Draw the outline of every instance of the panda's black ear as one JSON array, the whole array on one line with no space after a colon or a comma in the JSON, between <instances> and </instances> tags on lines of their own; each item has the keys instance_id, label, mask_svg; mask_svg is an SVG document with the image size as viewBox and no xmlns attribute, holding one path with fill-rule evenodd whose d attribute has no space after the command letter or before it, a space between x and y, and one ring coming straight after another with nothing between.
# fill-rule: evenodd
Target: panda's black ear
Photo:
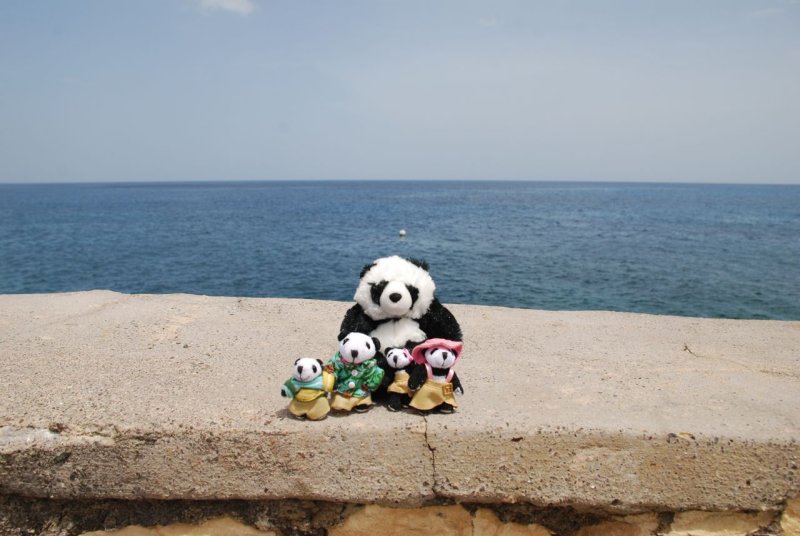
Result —
<instances>
[{"instance_id":1,"label":"panda's black ear","mask_svg":"<svg viewBox=\"0 0 800 536\"><path fill-rule=\"evenodd\" d=\"M429 266L427 262L423 260L412 258L407 258L408 261L418 267L426 271L429 271Z\"/></svg>"},{"instance_id":2,"label":"panda's black ear","mask_svg":"<svg viewBox=\"0 0 800 536\"><path fill-rule=\"evenodd\" d=\"M381 346L379 339L372 337L372 341L374 342L376 352L380 350Z\"/></svg>"},{"instance_id":3,"label":"panda's black ear","mask_svg":"<svg viewBox=\"0 0 800 536\"><path fill-rule=\"evenodd\" d=\"M372 263L364 266L361 271L359 277L359 279L363 278L365 275L370 269L376 265L376 263Z\"/></svg>"},{"instance_id":4,"label":"panda's black ear","mask_svg":"<svg viewBox=\"0 0 800 536\"><path fill-rule=\"evenodd\" d=\"M322 368L324 365L324 364L322 360L318 359L316 359L316 360Z\"/></svg>"}]
</instances>

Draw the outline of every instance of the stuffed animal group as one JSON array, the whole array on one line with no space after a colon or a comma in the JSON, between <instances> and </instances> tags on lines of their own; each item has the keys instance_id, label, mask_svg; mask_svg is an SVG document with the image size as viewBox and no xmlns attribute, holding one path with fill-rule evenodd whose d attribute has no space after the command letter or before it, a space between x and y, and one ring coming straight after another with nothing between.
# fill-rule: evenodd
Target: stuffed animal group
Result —
<instances>
[{"instance_id":1,"label":"stuffed animal group","mask_svg":"<svg viewBox=\"0 0 800 536\"><path fill-rule=\"evenodd\" d=\"M384 375L384 370L378 366L376 356L380 356L379 350L380 344L378 340L365 334L353 332L347 335L339 341L339 351L325 365L320 359L302 358L295 361L292 377L282 385L281 396L293 398L287 410L297 417L318 420L325 418L331 410L365 412L374 404L370 394L380 386ZM329 403L328 393L333 394Z\"/></svg>"},{"instance_id":2,"label":"stuffed animal group","mask_svg":"<svg viewBox=\"0 0 800 536\"><path fill-rule=\"evenodd\" d=\"M464 393L454 367L461 357L463 348L461 328L453 315L435 297L435 285L424 262L392 256L378 259L362 270L354 298L356 304L348 310L341 324L339 336L339 351L325 365L318 359L302 358L295 361L292 377L283 384L281 395L293 398L287 410L297 417L318 420L326 417L331 410L342 412L366 412L374 403L372 394L385 399L387 410L396 411L408 406L424 414L429 412L452 413L458 405L454 395Z\"/></svg>"}]
</instances>

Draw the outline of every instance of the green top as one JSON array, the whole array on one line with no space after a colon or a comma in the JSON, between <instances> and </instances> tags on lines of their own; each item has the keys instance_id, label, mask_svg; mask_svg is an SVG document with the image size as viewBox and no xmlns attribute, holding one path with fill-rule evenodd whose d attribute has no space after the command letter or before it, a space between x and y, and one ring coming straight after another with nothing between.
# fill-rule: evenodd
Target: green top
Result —
<instances>
[{"instance_id":1,"label":"green top","mask_svg":"<svg viewBox=\"0 0 800 536\"><path fill-rule=\"evenodd\" d=\"M335 391L343 395L363 398L369 395L371 391L377 389L383 379L384 373L383 369L377 366L377 361L373 358L358 364L352 364L342 361L339 352L330 360L326 366L326 370L335 375ZM351 381L355 386L350 387Z\"/></svg>"},{"instance_id":2,"label":"green top","mask_svg":"<svg viewBox=\"0 0 800 536\"><path fill-rule=\"evenodd\" d=\"M305 382L298 380L293 377L287 380L284 384L284 386L289 393L293 396L302 389L323 390L323 377L321 375L313 379Z\"/></svg>"}]
</instances>

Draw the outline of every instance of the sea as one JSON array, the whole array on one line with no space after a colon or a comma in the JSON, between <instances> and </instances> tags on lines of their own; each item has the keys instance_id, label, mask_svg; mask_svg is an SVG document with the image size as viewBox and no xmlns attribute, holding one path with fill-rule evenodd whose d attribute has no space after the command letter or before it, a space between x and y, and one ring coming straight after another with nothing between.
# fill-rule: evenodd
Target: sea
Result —
<instances>
[{"instance_id":1,"label":"sea","mask_svg":"<svg viewBox=\"0 0 800 536\"><path fill-rule=\"evenodd\" d=\"M352 301L361 268L378 257L396 254L428 261L441 302L555 310L606 310L703 317L754 319L800 319L800 186L570 182L432 181L274 181L266 182L193 182L0 185L0 293L37 293L108 289L128 293L185 293L209 295L300 298Z\"/></svg>"}]
</instances>

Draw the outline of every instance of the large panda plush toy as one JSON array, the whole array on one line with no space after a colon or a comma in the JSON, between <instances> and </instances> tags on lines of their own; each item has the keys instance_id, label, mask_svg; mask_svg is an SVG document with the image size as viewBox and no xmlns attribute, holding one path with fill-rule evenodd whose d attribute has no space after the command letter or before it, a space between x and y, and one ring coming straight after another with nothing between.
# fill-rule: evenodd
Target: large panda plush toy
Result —
<instances>
[{"instance_id":1,"label":"large panda plush toy","mask_svg":"<svg viewBox=\"0 0 800 536\"><path fill-rule=\"evenodd\" d=\"M378 259L363 268L354 297L356 304L347 311L340 328L340 339L350 332L366 333L379 340L382 348L411 348L430 338L439 338L457 341L462 341L461 328L452 313L440 303L434 294L436 287L425 262L396 256L391 256Z\"/></svg>"}]
</instances>

